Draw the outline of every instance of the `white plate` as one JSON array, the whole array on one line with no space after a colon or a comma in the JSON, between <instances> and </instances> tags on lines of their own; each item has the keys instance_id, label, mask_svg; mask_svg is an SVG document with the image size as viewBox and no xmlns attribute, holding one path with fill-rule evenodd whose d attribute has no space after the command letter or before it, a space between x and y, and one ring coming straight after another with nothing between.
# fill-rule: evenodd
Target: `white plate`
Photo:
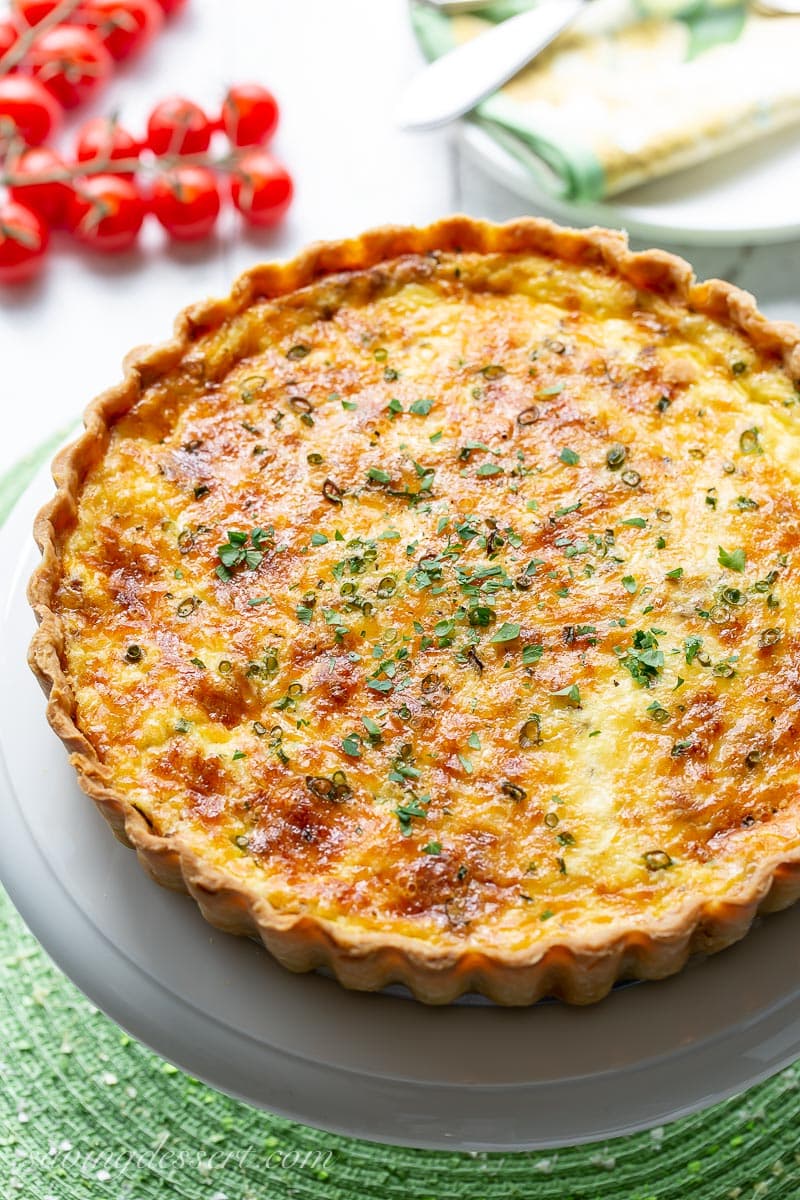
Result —
<instances>
[{"instance_id":1,"label":"white plate","mask_svg":"<svg viewBox=\"0 0 800 1200\"><path fill-rule=\"evenodd\" d=\"M359 1137L424 1147L501 1149L542 1148L629 1133L709 1104L773 1073L800 1055L800 908L769 918L741 944L668 980L619 988L602 1004L581 1010L552 1002L525 1009L505 1009L483 1004L431 1009L402 996L353 994L323 976L289 974L253 943L211 930L190 899L165 891L147 878L131 852L119 844L78 786L61 745L45 724L43 697L24 660L33 625L23 589L37 556L29 536L33 514L53 486L43 472L0 533L0 558L9 573L0 611L0 874L15 904L48 953L92 1000L130 1033L191 1073L225 1091L291 1118Z\"/></svg>"},{"instance_id":2,"label":"white plate","mask_svg":"<svg viewBox=\"0 0 800 1200\"><path fill-rule=\"evenodd\" d=\"M469 158L487 171L495 179L532 202L537 210L577 226L598 225L625 228L634 236L672 240L689 245L723 246L787 241L800 233L800 206L797 195L800 178L800 130L797 126L763 138L759 141L626 192L604 203L575 204L553 198L538 186L528 171L481 127L468 121L460 124L461 141Z\"/></svg>"}]
</instances>

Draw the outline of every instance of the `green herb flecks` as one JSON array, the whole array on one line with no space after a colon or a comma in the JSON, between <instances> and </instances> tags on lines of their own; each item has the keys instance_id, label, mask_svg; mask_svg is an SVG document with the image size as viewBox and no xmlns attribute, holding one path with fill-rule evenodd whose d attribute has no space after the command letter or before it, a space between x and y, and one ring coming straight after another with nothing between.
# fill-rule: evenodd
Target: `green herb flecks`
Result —
<instances>
[{"instance_id":1,"label":"green herb flecks","mask_svg":"<svg viewBox=\"0 0 800 1200\"><path fill-rule=\"evenodd\" d=\"M502 626L496 631L490 640L491 644L500 644L516 640L520 634L520 625L515 623L504 622Z\"/></svg>"},{"instance_id":2,"label":"green herb flecks","mask_svg":"<svg viewBox=\"0 0 800 1200\"><path fill-rule=\"evenodd\" d=\"M407 837L411 835L413 828L413 820L425 820L427 816L427 806L430 802L430 797L426 796L414 797L406 803L398 805L393 811L398 819L403 837Z\"/></svg>"},{"instance_id":3,"label":"green herb flecks","mask_svg":"<svg viewBox=\"0 0 800 1200\"><path fill-rule=\"evenodd\" d=\"M227 530L227 541L216 548L220 562L216 569L216 574L224 581L230 580L234 571L241 566L253 571L257 569L264 557L264 541L271 537L271 532L255 527L249 535L242 530Z\"/></svg>"},{"instance_id":4,"label":"green herb flecks","mask_svg":"<svg viewBox=\"0 0 800 1200\"><path fill-rule=\"evenodd\" d=\"M658 678L664 666L664 654L658 647L658 638L652 630L637 630L634 634L631 645L620 656L620 662L629 672L638 685L648 689Z\"/></svg>"},{"instance_id":5,"label":"green herb flecks","mask_svg":"<svg viewBox=\"0 0 800 1200\"><path fill-rule=\"evenodd\" d=\"M354 733L346 736L342 741L342 749L348 756L356 758L361 757L361 739L358 734Z\"/></svg>"},{"instance_id":6,"label":"green herb flecks","mask_svg":"<svg viewBox=\"0 0 800 1200\"><path fill-rule=\"evenodd\" d=\"M655 700L646 709L649 716L658 724L663 724L670 720L670 713L659 701Z\"/></svg>"},{"instance_id":7,"label":"green herb flecks","mask_svg":"<svg viewBox=\"0 0 800 1200\"><path fill-rule=\"evenodd\" d=\"M691 665L699 655L703 644L703 638L695 634L684 639L684 651L685 661L687 665Z\"/></svg>"},{"instance_id":8,"label":"green herb flecks","mask_svg":"<svg viewBox=\"0 0 800 1200\"><path fill-rule=\"evenodd\" d=\"M745 550L741 548L730 551L725 550L722 546L718 546L718 562L723 567L740 573L744 571L746 563L746 555Z\"/></svg>"},{"instance_id":9,"label":"green herb flecks","mask_svg":"<svg viewBox=\"0 0 800 1200\"><path fill-rule=\"evenodd\" d=\"M372 741L379 741L382 736L382 731L379 725L372 719L362 715L362 722L369 736Z\"/></svg>"}]
</instances>

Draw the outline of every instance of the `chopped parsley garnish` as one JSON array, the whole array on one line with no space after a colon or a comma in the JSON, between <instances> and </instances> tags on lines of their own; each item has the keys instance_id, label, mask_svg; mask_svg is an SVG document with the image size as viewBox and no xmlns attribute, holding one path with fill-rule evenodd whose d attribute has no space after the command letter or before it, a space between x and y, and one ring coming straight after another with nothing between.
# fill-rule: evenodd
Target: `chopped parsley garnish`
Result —
<instances>
[{"instance_id":1,"label":"chopped parsley garnish","mask_svg":"<svg viewBox=\"0 0 800 1200\"><path fill-rule=\"evenodd\" d=\"M634 635L631 647L627 649L621 657L620 662L630 673L633 678L640 686L649 688L657 678L664 665L664 654L658 647L657 635L653 631L637 630Z\"/></svg>"},{"instance_id":2,"label":"chopped parsley garnish","mask_svg":"<svg viewBox=\"0 0 800 1200\"><path fill-rule=\"evenodd\" d=\"M580 460L579 454L573 450L565 447L561 451L559 455L559 460L566 465L577 465Z\"/></svg>"},{"instance_id":3,"label":"chopped parsley garnish","mask_svg":"<svg viewBox=\"0 0 800 1200\"><path fill-rule=\"evenodd\" d=\"M245 531L231 530L227 531L227 541L216 548L220 562L216 569L216 573L221 580L228 581L235 569L242 566L254 571L263 560L264 554L262 547L263 540L269 535L263 529L253 529L249 536ZM247 546L248 537L252 545Z\"/></svg>"},{"instance_id":4,"label":"chopped parsley garnish","mask_svg":"<svg viewBox=\"0 0 800 1200\"><path fill-rule=\"evenodd\" d=\"M459 460L464 462L469 461L472 451L477 450L492 453L490 447L481 441L467 441L459 452Z\"/></svg>"},{"instance_id":5,"label":"chopped parsley garnish","mask_svg":"<svg viewBox=\"0 0 800 1200\"><path fill-rule=\"evenodd\" d=\"M342 741L342 750L350 757L361 757L361 740L358 734L353 733L345 737Z\"/></svg>"},{"instance_id":6,"label":"chopped parsley garnish","mask_svg":"<svg viewBox=\"0 0 800 1200\"><path fill-rule=\"evenodd\" d=\"M718 562L722 566L740 573L744 571L746 563L746 555L744 549L739 548L732 551L727 551L722 546L718 546Z\"/></svg>"},{"instance_id":7,"label":"chopped parsley garnish","mask_svg":"<svg viewBox=\"0 0 800 1200\"><path fill-rule=\"evenodd\" d=\"M393 811L398 818L402 834L407 837L412 833L412 820L426 820L427 812L425 805L429 804L429 797L415 797L409 802L397 806Z\"/></svg>"},{"instance_id":8,"label":"chopped parsley garnish","mask_svg":"<svg viewBox=\"0 0 800 1200\"><path fill-rule=\"evenodd\" d=\"M362 722L370 738L374 739L378 739L383 735L380 727L375 721L368 717L362 715Z\"/></svg>"},{"instance_id":9,"label":"chopped parsley garnish","mask_svg":"<svg viewBox=\"0 0 800 1200\"><path fill-rule=\"evenodd\" d=\"M504 622L502 626L496 631L490 640L491 644L498 644L512 641L518 638L520 633L520 625L515 623Z\"/></svg>"},{"instance_id":10,"label":"chopped parsley garnish","mask_svg":"<svg viewBox=\"0 0 800 1200\"><path fill-rule=\"evenodd\" d=\"M695 635L685 638L684 641L684 652L686 664L691 665L697 657L703 645L703 638Z\"/></svg>"}]
</instances>

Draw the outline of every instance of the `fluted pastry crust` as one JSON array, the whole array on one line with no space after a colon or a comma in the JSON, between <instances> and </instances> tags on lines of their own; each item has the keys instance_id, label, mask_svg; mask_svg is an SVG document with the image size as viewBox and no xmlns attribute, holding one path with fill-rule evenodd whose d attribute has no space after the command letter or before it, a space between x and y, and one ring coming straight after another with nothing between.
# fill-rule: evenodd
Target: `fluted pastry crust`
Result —
<instances>
[{"instance_id":1,"label":"fluted pastry crust","mask_svg":"<svg viewBox=\"0 0 800 1200\"><path fill-rule=\"evenodd\" d=\"M549 993L579 1004L599 1000L620 977L658 978L679 970L693 951L716 951L745 935L756 913L784 907L800 897L800 816L796 727L800 644L793 631L793 550L800 527L800 483L792 467L800 330L762 317L750 295L722 281L696 282L687 263L661 251L632 254L622 233L568 230L533 218L498 226L457 215L424 229L387 227L350 240L314 245L289 263L260 265L239 278L230 296L186 308L170 342L129 354L123 381L91 403L82 435L53 464L57 492L35 521L42 558L28 589L39 624L29 662L48 695L48 720L67 747L84 790L158 883L189 892L214 926L258 938L290 970L329 967L346 987L375 990L398 980L431 1004L474 990L504 1004L528 1004Z\"/></svg>"}]
</instances>

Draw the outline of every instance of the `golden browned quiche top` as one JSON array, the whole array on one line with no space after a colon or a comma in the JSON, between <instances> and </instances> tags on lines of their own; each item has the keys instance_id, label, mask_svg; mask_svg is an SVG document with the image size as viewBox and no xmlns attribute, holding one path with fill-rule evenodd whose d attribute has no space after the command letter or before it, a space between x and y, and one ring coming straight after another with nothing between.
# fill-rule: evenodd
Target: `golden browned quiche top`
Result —
<instances>
[{"instance_id":1,"label":"golden browned quiche top","mask_svg":"<svg viewBox=\"0 0 800 1200\"><path fill-rule=\"evenodd\" d=\"M58 670L34 652L87 787L152 862L182 862L183 880L223 925L255 931L292 967L328 962L357 987L403 978L424 998L445 999L470 986L513 1001L556 990L573 999L595 999L625 969L657 975L676 968L691 948L719 946L743 933L776 876L800 855L798 561L800 522L800 397L788 364L795 334L769 324L733 289L691 286L686 266L665 256L631 256L612 234L566 234L536 221L499 229L456 220L433 231L401 231L325 271L317 259L281 288L248 276L230 301L184 317L179 342L134 363L127 382L94 410L88 437L61 465L62 500L45 513L46 570L32 590Z\"/></svg>"}]
</instances>

